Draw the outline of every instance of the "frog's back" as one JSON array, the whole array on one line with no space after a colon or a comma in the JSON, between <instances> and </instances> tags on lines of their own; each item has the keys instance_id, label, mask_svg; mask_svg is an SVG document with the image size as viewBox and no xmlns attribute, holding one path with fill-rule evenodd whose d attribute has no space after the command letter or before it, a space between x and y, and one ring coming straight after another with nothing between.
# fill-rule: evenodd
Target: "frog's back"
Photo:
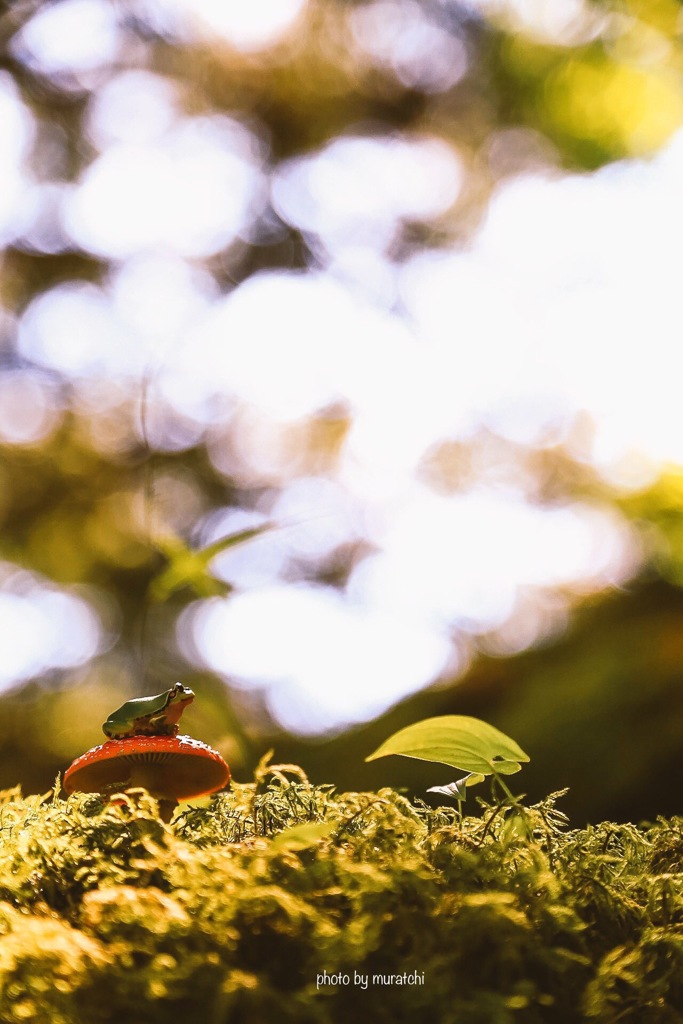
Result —
<instances>
[{"instance_id":1,"label":"frog's back","mask_svg":"<svg viewBox=\"0 0 683 1024\"><path fill-rule=\"evenodd\" d=\"M126 702L110 714L103 726L103 730L106 735L113 738L123 735L127 735L135 730L135 724L163 711L167 706L174 688L172 688L160 694L151 696L132 699Z\"/></svg>"},{"instance_id":2,"label":"frog's back","mask_svg":"<svg viewBox=\"0 0 683 1024\"><path fill-rule=\"evenodd\" d=\"M163 710L167 707L173 690L169 689L161 694L133 699L125 703L120 710L126 709L127 713L127 717L142 718Z\"/></svg>"}]
</instances>

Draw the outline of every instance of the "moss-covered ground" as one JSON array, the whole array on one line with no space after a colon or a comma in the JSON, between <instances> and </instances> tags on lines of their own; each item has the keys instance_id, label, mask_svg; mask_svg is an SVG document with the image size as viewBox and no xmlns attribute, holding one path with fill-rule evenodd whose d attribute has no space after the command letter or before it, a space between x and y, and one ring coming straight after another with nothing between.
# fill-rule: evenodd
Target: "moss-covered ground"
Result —
<instances>
[{"instance_id":1,"label":"moss-covered ground","mask_svg":"<svg viewBox=\"0 0 683 1024\"><path fill-rule=\"evenodd\" d=\"M141 790L108 803L96 796L24 798L15 790L3 793L0 804L0 1020L74 1024L178 1022L182 1024L265 1024L269 1022L412 1022L429 1019L446 1024L523 1024L577 1022L664 1024L683 1021L683 819L662 820L645 827L608 823L571 831L552 798L532 807L484 804L461 820L457 808L432 809L390 790L337 795L331 787L310 785L300 772L262 768L258 781L216 796L208 806L186 809L168 826L159 819L154 801Z\"/></svg>"}]
</instances>

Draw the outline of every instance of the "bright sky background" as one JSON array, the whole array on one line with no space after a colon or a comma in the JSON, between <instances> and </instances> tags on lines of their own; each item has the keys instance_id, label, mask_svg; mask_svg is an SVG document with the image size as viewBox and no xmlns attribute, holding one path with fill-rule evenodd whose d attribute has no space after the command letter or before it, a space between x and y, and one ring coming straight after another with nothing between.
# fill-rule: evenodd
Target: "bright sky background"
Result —
<instances>
[{"instance_id":1,"label":"bright sky background","mask_svg":"<svg viewBox=\"0 0 683 1024\"><path fill-rule=\"evenodd\" d=\"M105 285L61 283L32 302L17 327L21 355L76 379L85 395L102 377L135 389L150 371L152 416L182 415L187 444L206 433L214 464L249 484L281 485L278 504L258 511L289 525L217 560L216 569L240 588L234 598L196 603L182 619L180 638L205 664L240 686L264 689L271 711L285 727L317 734L368 718L441 675L465 672L477 647L499 654L514 653L562 628L575 596L626 582L641 557L635 536L612 510L582 502L544 509L531 502L523 477L505 481L483 471L471 489L450 496L435 492L420 472L425 456L438 442L466 440L481 426L531 446L561 441L578 411L590 412L596 430L586 455L610 483L626 489L645 486L665 461L683 462L680 422L678 261L673 248L683 231L683 133L654 159L616 164L591 175L534 174L506 179L496 190L484 221L467 249L421 254L398 266L389 251L402 219L437 217L457 200L463 181L461 154L426 135L341 137L304 158L281 163L269 180L267 146L254 127L232 117L186 116L174 85L148 72L123 70L95 91L86 116L94 157L76 185L32 181L26 163L36 126L8 78L0 78L0 240L20 239L40 251L57 252L73 242L114 262ZM86 594L63 593L6 565L0 589L0 626L4 650L0 686L8 686L50 665L78 665L109 643ZM15 44L26 60L75 83L92 82L119 50L119 28L104 0L66 0L37 14ZM269 194L279 215L311 237L320 268L308 272L264 271L223 295L200 262L258 228ZM181 33L217 33L249 52L271 44L296 24L304 0L253 8L177 0L158 9ZM53 430L61 415L56 394L37 373L18 372L0 397L0 437L13 444L29 444ZM334 473L297 478L283 437L304 418L333 405L347 410L353 422ZM415 50L376 32L378 11L363 12L354 27L363 48L387 48L384 56L408 84L424 65L418 47L435 48L433 89L449 87L442 75L465 74L467 55L454 42L416 37ZM318 556L359 537L369 540L375 552L357 564L344 593L282 579L288 559ZM541 3L535 19L543 31L565 31ZM231 526L221 517L205 525L207 543ZM228 424L240 443L228 452L220 441ZM407 3L400 17L418 20L418 4ZM155 439L161 447L175 443L160 427ZM65 648L57 640L66 635L80 638Z\"/></svg>"}]
</instances>

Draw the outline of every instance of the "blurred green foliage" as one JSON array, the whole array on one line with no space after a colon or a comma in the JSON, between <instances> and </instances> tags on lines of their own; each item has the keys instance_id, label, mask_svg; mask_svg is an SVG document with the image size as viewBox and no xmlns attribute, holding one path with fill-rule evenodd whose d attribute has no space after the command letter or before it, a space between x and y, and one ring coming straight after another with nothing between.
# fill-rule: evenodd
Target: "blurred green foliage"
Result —
<instances>
[{"instance_id":1,"label":"blurred green foliage","mask_svg":"<svg viewBox=\"0 0 683 1024\"><path fill-rule=\"evenodd\" d=\"M192 550L179 538L174 536L156 537L154 543L166 558L167 564L163 570L156 575L151 584L150 593L152 600L160 602L166 601L179 591L189 588L195 597L226 596L230 591L230 585L220 581L211 575L211 562L220 554L235 546L248 542L274 527L270 524L245 529L221 538L198 550Z\"/></svg>"}]
</instances>

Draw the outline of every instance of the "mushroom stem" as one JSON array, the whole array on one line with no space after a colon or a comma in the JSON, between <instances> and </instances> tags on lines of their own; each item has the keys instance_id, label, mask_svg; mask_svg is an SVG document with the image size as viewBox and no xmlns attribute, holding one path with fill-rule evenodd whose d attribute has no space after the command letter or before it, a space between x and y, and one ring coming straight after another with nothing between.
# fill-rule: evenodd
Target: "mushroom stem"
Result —
<instances>
[{"instance_id":1,"label":"mushroom stem","mask_svg":"<svg viewBox=\"0 0 683 1024\"><path fill-rule=\"evenodd\" d=\"M146 789L158 802L160 817L165 823L169 823L178 804L177 800L164 791L161 783L158 765L139 763L131 766L130 776L128 784L130 788L138 787Z\"/></svg>"},{"instance_id":2,"label":"mushroom stem","mask_svg":"<svg viewBox=\"0 0 683 1024\"><path fill-rule=\"evenodd\" d=\"M130 770L128 786L144 788L148 790L153 797L160 798L165 795L158 792L159 782L159 772L155 764L135 763L130 766Z\"/></svg>"},{"instance_id":3,"label":"mushroom stem","mask_svg":"<svg viewBox=\"0 0 683 1024\"><path fill-rule=\"evenodd\" d=\"M158 798L159 817L164 823L169 824L175 811L178 806L178 802L176 800L165 798Z\"/></svg>"}]
</instances>

